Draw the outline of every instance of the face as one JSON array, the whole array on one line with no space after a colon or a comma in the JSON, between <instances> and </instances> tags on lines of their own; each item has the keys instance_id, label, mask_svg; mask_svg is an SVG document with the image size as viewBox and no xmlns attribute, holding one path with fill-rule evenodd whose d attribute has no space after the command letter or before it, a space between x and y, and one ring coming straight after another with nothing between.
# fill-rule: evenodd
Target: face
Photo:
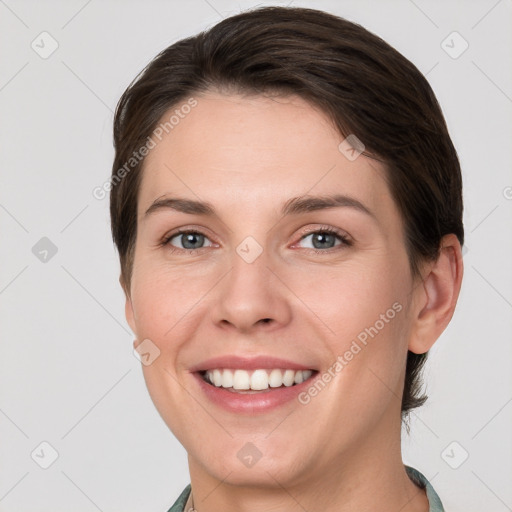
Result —
<instances>
[{"instance_id":1,"label":"face","mask_svg":"<svg viewBox=\"0 0 512 512\"><path fill-rule=\"evenodd\" d=\"M408 313L414 290L404 243L403 223L387 186L383 167L362 155L338 149L343 140L324 114L296 96L282 98L227 96L212 92L194 96L197 102L151 150L145 161L138 203L138 227L130 292L126 305L126 316L137 337L134 347L144 341L158 357L142 368L149 392L163 419L188 452L191 475L236 483L296 485L332 474L378 449L384 454L400 428L400 405L411 320ZM340 196L329 208L317 198ZM210 374L215 383L205 383L202 370L216 370ZM174 199L207 203L207 208ZM233 390L232 386L261 389Z\"/></svg>"}]
</instances>

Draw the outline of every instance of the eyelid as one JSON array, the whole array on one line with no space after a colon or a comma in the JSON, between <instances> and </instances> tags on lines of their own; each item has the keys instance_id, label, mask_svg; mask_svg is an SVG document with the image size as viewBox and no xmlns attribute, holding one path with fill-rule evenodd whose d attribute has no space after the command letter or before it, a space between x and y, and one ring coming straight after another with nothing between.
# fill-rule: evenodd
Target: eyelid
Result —
<instances>
[{"instance_id":1,"label":"eyelid","mask_svg":"<svg viewBox=\"0 0 512 512\"><path fill-rule=\"evenodd\" d=\"M172 231L164 236L159 244L161 246L171 246L171 252L187 252L200 251L216 245L217 243L205 232L205 228L193 226L185 226ZM354 244L351 236L343 230L327 225L318 225L314 227L309 227L301 228L299 238L292 246L293 248L298 243L308 236L321 232L331 234L339 238L341 243L331 248L325 249L304 248L309 251L328 253L334 251L343 246L348 247ZM180 235L190 233L202 235L210 241L212 245L195 249L184 249L172 246L169 243L171 239Z\"/></svg>"},{"instance_id":2,"label":"eyelid","mask_svg":"<svg viewBox=\"0 0 512 512\"><path fill-rule=\"evenodd\" d=\"M206 228L195 226L184 226L171 231L165 234L162 238L158 245L163 246L169 245L170 240L175 237L182 234L188 234L192 233L201 235L208 239L213 245L217 244L207 232ZM178 247L170 246L174 248L172 250L189 252L193 251L200 251L209 247L205 247L197 249L182 249Z\"/></svg>"},{"instance_id":3,"label":"eyelid","mask_svg":"<svg viewBox=\"0 0 512 512\"><path fill-rule=\"evenodd\" d=\"M318 225L312 229L311 227L302 229L300 239L291 247L294 247L305 238L313 234L320 233L326 233L331 234L338 238L341 243L331 248L325 249L306 248L306 250L315 252L316 253L326 253L328 254L339 249L340 249L352 246L354 242L351 236L346 231L335 228L329 225Z\"/></svg>"},{"instance_id":4,"label":"eyelid","mask_svg":"<svg viewBox=\"0 0 512 512\"><path fill-rule=\"evenodd\" d=\"M301 240L305 236L319 232L326 232L337 235L344 238L352 240L349 234L343 230L336 228L332 226L328 225L319 224L312 228L311 227L307 227L300 230L301 236Z\"/></svg>"}]
</instances>

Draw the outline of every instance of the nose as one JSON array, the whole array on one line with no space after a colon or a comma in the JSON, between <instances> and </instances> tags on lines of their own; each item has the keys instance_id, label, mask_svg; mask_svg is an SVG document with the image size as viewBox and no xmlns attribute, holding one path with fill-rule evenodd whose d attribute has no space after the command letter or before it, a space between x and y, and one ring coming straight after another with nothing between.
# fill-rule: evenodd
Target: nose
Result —
<instances>
[{"instance_id":1,"label":"nose","mask_svg":"<svg viewBox=\"0 0 512 512\"><path fill-rule=\"evenodd\" d=\"M286 325L291 319L291 294L290 289L286 287L275 268L271 268L271 258L268 251L264 250L253 262L248 262L235 251L230 261L231 265L230 269L215 288L214 303L212 310L213 320L215 324L224 329L233 329L241 333L249 333L255 330L274 330Z\"/></svg>"}]
</instances>

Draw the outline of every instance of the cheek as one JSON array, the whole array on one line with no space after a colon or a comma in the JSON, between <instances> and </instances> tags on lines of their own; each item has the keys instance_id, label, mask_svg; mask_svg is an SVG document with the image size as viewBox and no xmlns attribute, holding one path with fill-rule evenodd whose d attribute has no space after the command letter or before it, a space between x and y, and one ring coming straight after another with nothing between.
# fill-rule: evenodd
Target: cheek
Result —
<instances>
[{"instance_id":1,"label":"cheek","mask_svg":"<svg viewBox=\"0 0 512 512\"><path fill-rule=\"evenodd\" d=\"M400 316L397 309L404 309L403 298L407 284L400 272L383 260L370 262L348 261L336 268L310 267L306 271L290 270L281 273L283 280L289 284L295 295L307 308L302 309L309 319L324 326L324 330L334 350L344 350L347 341L355 338L360 334L364 342L366 329L370 329L377 323L378 332L389 331L388 324L396 323L395 319Z\"/></svg>"},{"instance_id":2,"label":"cheek","mask_svg":"<svg viewBox=\"0 0 512 512\"><path fill-rule=\"evenodd\" d=\"M207 274L203 270L200 276L197 270L193 271L175 267L157 262L147 262L141 261L134 269L132 280L132 301L137 332L139 338L149 338L163 351L177 348L173 340L186 340L191 326L197 325L197 317L203 306L202 302L208 291L215 284L215 276Z\"/></svg>"},{"instance_id":3,"label":"cheek","mask_svg":"<svg viewBox=\"0 0 512 512\"><path fill-rule=\"evenodd\" d=\"M309 311L303 310L309 321L322 326L323 342L332 362L331 371L336 376L330 381L344 405L341 409L353 408L353 413L357 415L362 403L372 404L374 411L392 399L395 394L399 396L402 383L402 376L407 350L407 331L406 302L408 281L406 274L385 259L371 264L348 263L341 269L332 269L327 272L325 268L310 272L300 279L295 278L293 290L308 307Z\"/></svg>"}]
</instances>

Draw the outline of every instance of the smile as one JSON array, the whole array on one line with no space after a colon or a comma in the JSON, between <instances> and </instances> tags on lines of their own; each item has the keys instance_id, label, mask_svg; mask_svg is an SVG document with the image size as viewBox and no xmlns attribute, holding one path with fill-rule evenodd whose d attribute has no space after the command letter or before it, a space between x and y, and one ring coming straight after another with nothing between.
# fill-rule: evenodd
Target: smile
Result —
<instances>
[{"instance_id":1,"label":"smile","mask_svg":"<svg viewBox=\"0 0 512 512\"><path fill-rule=\"evenodd\" d=\"M204 397L213 405L231 413L249 415L257 415L271 412L289 403L296 402L295 406L305 407L298 399L299 395L315 382L322 375L316 370L311 370L279 369L281 368L246 370L240 369L216 368L210 370L196 371L191 374Z\"/></svg>"},{"instance_id":2,"label":"smile","mask_svg":"<svg viewBox=\"0 0 512 512\"><path fill-rule=\"evenodd\" d=\"M282 369L275 368L273 369L258 369L250 371L242 369L213 369L201 372L202 378L207 382L217 387L225 388L236 392L249 390L254 391L263 391L272 388L290 387L308 380L316 370L304 370Z\"/></svg>"}]
</instances>

